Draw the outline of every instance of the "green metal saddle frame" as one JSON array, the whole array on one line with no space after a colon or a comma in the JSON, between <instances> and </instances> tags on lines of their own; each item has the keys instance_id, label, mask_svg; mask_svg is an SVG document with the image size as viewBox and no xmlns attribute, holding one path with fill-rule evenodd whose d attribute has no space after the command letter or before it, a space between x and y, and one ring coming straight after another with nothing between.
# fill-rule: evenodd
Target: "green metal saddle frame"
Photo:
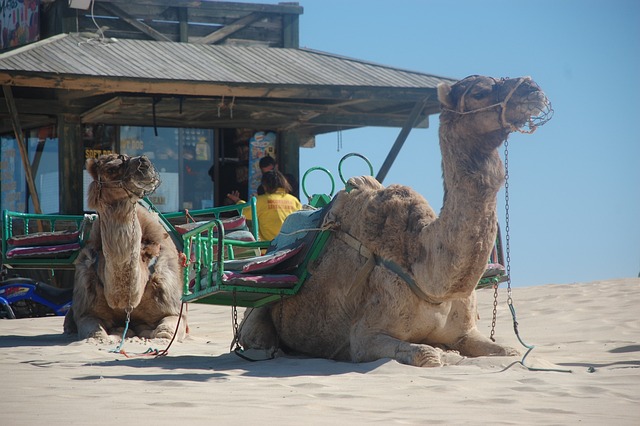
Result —
<instances>
[{"instance_id":1,"label":"green metal saddle frame","mask_svg":"<svg viewBox=\"0 0 640 426\"><path fill-rule=\"evenodd\" d=\"M90 235L91 225L96 215L66 215L26 213L9 211L5 209L2 214L2 265L7 268L30 269L74 269L74 262L81 248ZM31 253L28 254L12 256L19 248ZM69 250L57 251L57 247L74 245ZM12 245L13 240L23 240L20 244Z\"/></svg>"}]
</instances>

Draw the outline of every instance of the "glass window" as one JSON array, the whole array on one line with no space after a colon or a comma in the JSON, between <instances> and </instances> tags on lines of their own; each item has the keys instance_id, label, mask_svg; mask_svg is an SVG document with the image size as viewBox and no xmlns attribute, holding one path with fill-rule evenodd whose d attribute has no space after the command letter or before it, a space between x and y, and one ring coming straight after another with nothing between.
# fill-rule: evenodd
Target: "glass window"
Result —
<instances>
[{"instance_id":1,"label":"glass window","mask_svg":"<svg viewBox=\"0 0 640 426\"><path fill-rule=\"evenodd\" d=\"M37 129L25 131L25 142L29 162L31 166L35 188L38 194L42 213L59 213L59 184L58 141L55 126L48 126ZM3 209L22 212L35 212L33 200L29 193L25 172L17 140L10 135L1 136L0 164L1 182L0 197Z\"/></svg>"},{"instance_id":2,"label":"glass window","mask_svg":"<svg viewBox=\"0 0 640 426\"><path fill-rule=\"evenodd\" d=\"M149 198L161 212L177 211L183 209L197 209L213 207L213 183L208 172L213 162L212 157L213 133L212 129L123 126L120 129L120 152L132 156L145 155L149 158L160 173L161 185Z\"/></svg>"},{"instance_id":3,"label":"glass window","mask_svg":"<svg viewBox=\"0 0 640 426\"><path fill-rule=\"evenodd\" d=\"M116 144L116 126L104 125L87 124L83 126L82 136L85 156L85 160L89 158L96 158L101 155L114 153ZM83 207L85 211L90 211L87 202L88 188L93 179L86 170L83 165Z\"/></svg>"},{"instance_id":4,"label":"glass window","mask_svg":"<svg viewBox=\"0 0 640 426\"><path fill-rule=\"evenodd\" d=\"M2 209L21 212L26 212L26 205L27 197L25 172L20 155L17 140L11 136L5 135L0 138L1 147L0 152L0 176L1 178L0 197Z\"/></svg>"},{"instance_id":5,"label":"glass window","mask_svg":"<svg viewBox=\"0 0 640 426\"><path fill-rule=\"evenodd\" d=\"M27 147L36 189L39 199L41 210L44 213L59 213L59 152L58 139L55 126L49 126L34 130L28 131ZM29 212L35 212L32 198L29 196Z\"/></svg>"}]
</instances>

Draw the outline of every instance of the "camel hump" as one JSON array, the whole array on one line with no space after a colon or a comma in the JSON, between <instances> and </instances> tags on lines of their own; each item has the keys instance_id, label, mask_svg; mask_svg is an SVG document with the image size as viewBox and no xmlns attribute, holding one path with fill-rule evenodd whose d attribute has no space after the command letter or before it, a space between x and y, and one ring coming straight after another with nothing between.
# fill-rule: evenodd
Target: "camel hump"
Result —
<instances>
[{"instance_id":1,"label":"camel hump","mask_svg":"<svg viewBox=\"0 0 640 426\"><path fill-rule=\"evenodd\" d=\"M350 190L354 189L365 190L375 190L382 189L385 187L372 176L364 175L365 176L360 176L349 178L345 186Z\"/></svg>"}]
</instances>

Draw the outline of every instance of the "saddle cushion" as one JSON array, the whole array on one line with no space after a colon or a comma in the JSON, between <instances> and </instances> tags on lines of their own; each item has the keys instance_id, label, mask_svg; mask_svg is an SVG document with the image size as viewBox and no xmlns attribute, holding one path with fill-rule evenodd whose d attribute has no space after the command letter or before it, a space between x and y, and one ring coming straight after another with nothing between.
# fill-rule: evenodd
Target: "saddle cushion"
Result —
<instances>
[{"instance_id":1,"label":"saddle cushion","mask_svg":"<svg viewBox=\"0 0 640 426\"><path fill-rule=\"evenodd\" d=\"M23 235L13 236L7 240L8 244L14 247L21 247L46 246L68 244L78 242L79 238L79 231L56 231L54 232L40 232Z\"/></svg>"},{"instance_id":2,"label":"saddle cushion","mask_svg":"<svg viewBox=\"0 0 640 426\"><path fill-rule=\"evenodd\" d=\"M75 243L56 245L28 247L17 247L12 249L7 252L6 256L8 259L29 258L62 258L67 257L72 253L80 249L81 247L79 243L75 241Z\"/></svg>"},{"instance_id":3,"label":"saddle cushion","mask_svg":"<svg viewBox=\"0 0 640 426\"><path fill-rule=\"evenodd\" d=\"M221 219L225 233L241 230L247 230L246 219L244 216L236 216L236 217ZM175 225L176 230L181 234L184 234L196 228L205 224L209 223L211 221L204 220L203 221L191 222L185 224Z\"/></svg>"},{"instance_id":4,"label":"saddle cushion","mask_svg":"<svg viewBox=\"0 0 640 426\"><path fill-rule=\"evenodd\" d=\"M261 273L277 269L281 271L295 267L296 265L287 265L287 267L282 267L286 261L297 255L303 248L305 244L300 244L299 246L280 250L263 255L246 259L226 261L224 265L225 271L240 271L243 273Z\"/></svg>"},{"instance_id":5,"label":"saddle cushion","mask_svg":"<svg viewBox=\"0 0 640 426\"><path fill-rule=\"evenodd\" d=\"M240 286L245 285L253 287L276 288L292 288L298 283L298 277L294 275L284 274L254 275L248 275L235 272L224 272L223 279L226 284Z\"/></svg>"}]
</instances>

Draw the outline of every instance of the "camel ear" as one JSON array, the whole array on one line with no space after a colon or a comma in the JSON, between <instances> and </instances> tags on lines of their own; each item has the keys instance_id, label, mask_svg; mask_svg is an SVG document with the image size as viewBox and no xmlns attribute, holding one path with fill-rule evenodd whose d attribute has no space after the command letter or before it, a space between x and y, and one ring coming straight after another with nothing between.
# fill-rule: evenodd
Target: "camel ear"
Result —
<instances>
[{"instance_id":1,"label":"camel ear","mask_svg":"<svg viewBox=\"0 0 640 426\"><path fill-rule=\"evenodd\" d=\"M451 92L451 86L445 83L439 83L437 87L438 99L443 107L449 109L455 109L455 105L450 96Z\"/></svg>"},{"instance_id":2,"label":"camel ear","mask_svg":"<svg viewBox=\"0 0 640 426\"><path fill-rule=\"evenodd\" d=\"M97 173L96 159L94 158L88 158L86 161L85 165L86 169L95 181L98 178Z\"/></svg>"}]
</instances>

